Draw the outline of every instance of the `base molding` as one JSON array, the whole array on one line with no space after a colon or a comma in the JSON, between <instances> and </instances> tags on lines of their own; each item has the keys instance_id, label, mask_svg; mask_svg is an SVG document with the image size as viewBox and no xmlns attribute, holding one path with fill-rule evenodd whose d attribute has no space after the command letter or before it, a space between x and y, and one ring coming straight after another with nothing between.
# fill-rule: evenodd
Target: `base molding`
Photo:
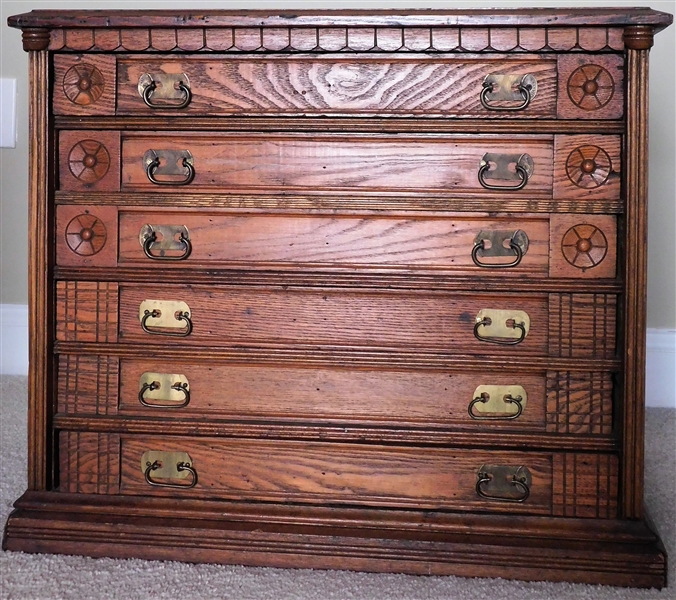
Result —
<instances>
[{"instance_id":1,"label":"base molding","mask_svg":"<svg viewBox=\"0 0 676 600\"><path fill-rule=\"evenodd\" d=\"M666 583L666 553L657 535L645 521L599 520L442 513L402 510L380 510L259 504L254 506L234 503L117 496L98 496L49 492L27 492L17 501L4 530L3 548L7 550L125 558L297 568L338 569L416 574L497 577L534 581L570 582L637 587L664 587Z\"/></svg>"}]
</instances>

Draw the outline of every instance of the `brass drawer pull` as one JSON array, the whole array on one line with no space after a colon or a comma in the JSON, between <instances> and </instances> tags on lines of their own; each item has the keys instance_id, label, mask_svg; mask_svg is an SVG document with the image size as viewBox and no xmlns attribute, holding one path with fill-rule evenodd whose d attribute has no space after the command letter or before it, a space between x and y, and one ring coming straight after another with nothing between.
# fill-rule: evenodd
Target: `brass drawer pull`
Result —
<instances>
[{"instance_id":1,"label":"brass drawer pull","mask_svg":"<svg viewBox=\"0 0 676 600\"><path fill-rule=\"evenodd\" d=\"M481 186L488 190L499 191L515 191L523 189L527 184L534 170L534 163L532 157L527 154L511 154L485 153L482 158L478 172L478 179ZM486 180L511 181L517 181L517 185L495 185L490 183ZM515 170L511 171L509 168L510 163L515 165ZM495 164L495 168L491 169L491 164Z\"/></svg>"},{"instance_id":2,"label":"brass drawer pull","mask_svg":"<svg viewBox=\"0 0 676 600\"><path fill-rule=\"evenodd\" d=\"M145 73L139 78L138 87L138 91L147 106L154 109L181 109L185 108L190 104L192 97L188 77L184 74L158 74L152 75ZM164 102L155 103L152 99L167 100L170 102ZM173 100L178 100L178 102L171 102Z\"/></svg>"},{"instance_id":3,"label":"brass drawer pull","mask_svg":"<svg viewBox=\"0 0 676 600\"><path fill-rule=\"evenodd\" d=\"M477 473L476 493L484 499L518 503L523 503L529 498L532 481L530 471L525 467L521 466L517 467L483 465Z\"/></svg>"},{"instance_id":4,"label":"brass drawer pull","mask_svg":"<svg viewBox=\"0 0 676 600\"><path fill-rule=\"evenodd\" d=\"M530 317L523 311L511 311L491 309L482 309L478 314L475 320L474 331L474 335L479 341L503 345L516 345L522 342L526 337L530 328ZM480 332L487 329L487 333L483 335Z\"/></svg>"},{"instance_id":5,"label":"brass drawer pull","mask_svg":"<svg viewBox=\"0 0 676 600\"><path fill-rule=\"evenodd\" d=\"M474 264L482 268L511 268L519 265L524 255L527 253L529 242L527 234L521 230L512 232L508 231L482 231L476 236L471 254ZM513 253L515 257L511 263L492 263L482 262L478 257L494 257L511 256ZM505 240L509 240L509 248L505 248L504 243ZM487 239L491 245L487 249L485 244Z\"/></svg>"},{"instance_id":6,"label":"brass drawer pull","mask_svg":"<svg viewBox=\"0 0 676 600\"><path fill-rule=\"evenodd\" d=\"M483 107L488 110L501 111L518 111L525 110L537 93L537 81L534 76L529 73L523 76L515 75L487 75L483 83L480 95L480 100ZM519 101L522 103L516 106L497 106L489 103L492 101Z\"/></svg>"},{"instance_id":7,"label":"brass drawer pull","mask_svg":"<svg viewBox=\"0 0 676 600\"><path fill-rule=\"evenodd\" d=\"M143 454L141 461L141 468L144 474L145 481L150 485L156 487L162 487L176 489L190 489L196 486L198 482L198 473L192 465L193 461L187 453L180 452L148 451ZM162 483L156 479L175 479L184 480L189 478L190 476L190 482L181 484L173 483ZM155 473L156 480L151 477L151 473Z\"/></svg>"},{"instance_id":8,"label":"brass drawer pull","mask_svg":"<svg viewBox=\"0 0 676 600\"><path fill-rule=\"evenodd\" d=\"M139 240L146 256L152 260L173 261L179 261L187 259L190 255L192 251L192 247L188 229L184 226L176 226L154 225L147 224L142 227L139 237ZM183 253L177 255L167 255L166 251L179 251ZM158 240L158 233L161 238Z\"/></svg>"},{"instance_id":9,"label":"brass drawer pull","mask_svg":"<svg viewBox=\"0 0 676 600\"><path fill-rule=\"evenodd\" d=\"M526 406L527 396L525 389L520 386L478 386L474 393L474 398L467 407L470 418L477 420L514 420L519 418Z\"/></svg>"},{"instance_id":10,"label":"brass drawer pull","mask_svg":"<svg viewBox=\"0 0 676 600\"><path fill-rule=\"evenodd\" d=\"M186 337L190 335L193 328L193 324L190 317L191 312L189 306L183 302L179 302L146 300L141 303L139 311L139 318L143 330L147 333L155 335L160 335L176 337ZM172 332L162 331L159 329L176 329L180 331ZM152 320L156 322L149 322Z\"/></svg>"},{"instance_id":11,"label":"brass drawer pull","mask_svg":"<svg viewBox=\"0 0 676 600\"><path fill-rule=\"evenodd\" d=\"M154 373L144 373L139 380L139 392L138 397L139 401L143 406L155 408L182 408L188 405L190 401L190 392L188 380L182 375L174 375ZM150 402L151 399L161 400L164 403L158 403Z\"/></svg>"},{"instance_id":12,"label":"brass drawer pull","mask_svg":"<svg viewBox=\"0 0 676 600\"><path fill-rule=\"evenodd\" d=\"M193 163L193 158L190 152L186 150L177 151L171 150L154 150L150 149L144 155L143 160L147 176L150 182L156 185L179 186L189 185L193 180L195 176L195 169ZM175 176L180 175L184 177L182 180L171 179L157 179L155 175L162 175ZM179 167L179 161L181 161L181 167Z\"/></svg>"}]
</instances>

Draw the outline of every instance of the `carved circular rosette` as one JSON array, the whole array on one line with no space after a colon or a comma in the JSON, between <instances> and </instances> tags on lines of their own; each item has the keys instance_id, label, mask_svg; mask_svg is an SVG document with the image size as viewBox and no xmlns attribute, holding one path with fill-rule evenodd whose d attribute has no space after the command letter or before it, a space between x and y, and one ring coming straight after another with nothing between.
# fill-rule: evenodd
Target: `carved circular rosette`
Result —
<instances>
[{"instance_id":1,"label":"carved circular rosette","mask_svg":"<svg viewBox=\"0 0 676 600\"><path fill-rule=\"evenodd\" d=\"M76 104L86 106L95 103L103 93L105 81L101 72L96 66L89 64L84 63L72 66L66 73L63 80L63 87L66 97L72 102Z\"/></svg>"},{"instance_id":2,"label":"carved circular rosette","mask_svg":"<svg viewBox=\"0 0 676 600\"><path fill-rule=\"evenodd\" d=\"M612 171L612 162L609 155L600 147L593 145L585 145L577 148L570 153L567 159L566 164L567 175L571 182L580 188L589 189L597 188L605 183L608 179Z\"/></svg>"},{"instance_id":3,"label":"carved circular rosette","mask_svg":"<svg viewBox=\"0 0 676 600\"><path fill-rule=\"evenodd\" d=\"M101 220L93 215L86 213L75 216L68 224L65 233L66 242L69 248L75 253L81 256L91 256L98 253L105 245L107 237L106 227Z\"/></svg>"},{"instance_id":4,"label":"carved circular rosette","mask_svg":"<svg viewBox=\"0 0 676 600\"><path fill-rule=\"evenodd\" d=\"M603 262L608 250L608 244L607 239L603 232L596 226L588 224L577 224L569 229L563 237L561 246L562 252L567 262L573 266L582 269L592 268Z\"/></svg>"},{"instance_id":5,"label":"carved circular rosette","mask_svg":"<svg viewBox=\"0 0 676 600\"><path fill-rule=\"evenodd\" d=\"M615 83L611 75L604 67L594 64L588 64L577 68L570 76L568 82L568 94L572 102L578 107L584 110L589 111L597 110L607 105L613 97L615 90Z\"/></svg>"},{"instance_id":6,"label":"carved circular rosette","mask_svg":"<svg viewBox=\"0 0 676 600\"><path fill-rule=\"evenodd\" d=\"M101 143L95 140L88 139L80 141L70 150L69 157L69 167L71 172L76 178L84 183L93 183L105 176L109 169L110 163L110 156L105 146Z\"/></svg>"}]
</instances>

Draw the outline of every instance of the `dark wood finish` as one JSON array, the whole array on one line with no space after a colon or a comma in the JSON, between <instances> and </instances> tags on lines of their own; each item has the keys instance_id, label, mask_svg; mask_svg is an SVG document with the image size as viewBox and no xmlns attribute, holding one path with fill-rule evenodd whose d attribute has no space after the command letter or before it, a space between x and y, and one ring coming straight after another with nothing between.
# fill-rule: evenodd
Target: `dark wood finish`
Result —
<instances>
[{"instance_id":1,"label":"dark wood finish","mask_svg":"<svg viewBox=\"0 0 676 600\"><path fill-rule=\"evenodd\" d=\"M30 262L29 489L6 524L4 549L296 567L300 566L664 586L666 552L642 513L647 170L647 50L672 16L645 9L524 10L285 13L215 11L211 13L49 11L11 17L31 55ZM479 108L478 96L486 70L521 71L535 68L541 86L530 107L511 114ZM527 230L531 245L521 264L510 270L476 268L469 254L479 228ZM139 456L147 449L189 451L200 480L191 489L157 488L147 484ZM476 421L467 412L478 384L524 384L530 397L522 415L512 421ZM522 191L484 190L476 177L484 152L531 153L535 173ZM146 109L136 88L141 72L186 71L194 94L186 109ZM522 504L486 499L477 494L478 471L491 464L531 469L533 494ZM505 347L476 339L473 332L479 309L527 310L532 327L522 343ZM144 224L189 226L193 253L184 263L150 262L137 237ZM170 338L142 331L138 307L144 300L187 301L194 328L187 337ZM179 373L190 380L191 401L183 409L141 406L138 379L145 372ZM148 149L191 151L197 176L188 186L151 184L141 160Z\"/></svg>"}]
</instances>

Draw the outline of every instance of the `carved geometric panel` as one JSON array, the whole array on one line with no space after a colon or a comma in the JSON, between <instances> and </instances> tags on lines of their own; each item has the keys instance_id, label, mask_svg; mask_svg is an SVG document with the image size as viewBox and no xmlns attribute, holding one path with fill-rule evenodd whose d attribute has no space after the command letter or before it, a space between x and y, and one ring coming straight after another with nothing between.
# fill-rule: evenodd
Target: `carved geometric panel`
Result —
<instances>
[{"instance_id":1,"label":"carved geometric panel","mask_svg":"<svg viewBox=\"0 0 676 600\"><path fill-rule=\"evenodd\" d=\"M61 266L117 266L117 220L118 210L116 206L94 205L58 205L57 210L56 244L57 254L57 264Z\"/></svg>"},{"instance_id":2,"label":"carved geometric panel","mask_svg":"<svg viewBox=\"0 0 676 600\"><path fill-rule=\"evenodd\" d=\"M99 414L116 414L118 402L119 358L109 356L78 355L59 355L58 389L58 412L62 413Z\"/></svg>"},{"instance_id":3,"label":"carved geometric panel","mask_svg":"<svg viewBox=\"0 0 676 600\"><path fill-rule=\"evenodd\" d=\"M550 318L549 323L549 355L554 357L569 358L612 359L616 354L615 342L617 321L616 314L617 296L608 294L575 294L560 293L549 295Z\"/></svg>"},{"instance_id":4,"label":"carved geometric panel","mask_svg":"<svg viewBox=\"0 0 676 600\"><path fill-rule=\"evenodd\" d=\"M80 54L69 55L65 54L55 54L54 59L54 76L53 105L54 113L58 115L111 115L115 114L116 78L116 57L111 55L89 54L84 55Z\"/></svg>"},{"instance_id":5,"label":"carved geometric panel","mask_svg":"<svg viewBox=\"0 0 676 600\"><path fill-rule=\"evenodd\" d=\"M120 133L115 131L60 131L59 136L59 165L60 189L71 191L119 191L120 181L119 159L120 149Z\"/></svg>"},{"instance_id":6,"label":"carved geometric panel","mask_svg":"<svg viewBox=\"0 0 676 600\"><path fill-rule=\"evenodd\" d=\"M601 454L574 454L563 453L554 455L553 468L553 512L555 516L596 518L617 518L618 490L618 459L615 455Z\"/></svg>"},{"instance_id":7,"label":"carved geometric panel","mask_svg":"<svg viewBox=\"0 0 676 600\"><path fill-rule=\"evenodd\" d=\"M58 341L87 342L117 342L118 318L118 284L110 282L58 281L56 285L57 311L56 337Z\"/></svg>"},{"instance_id":8,"label":"carved geometric panel","mask_svg":"<svg viewBox=\"0 0 676 600\"><path fill-rule=\"evenodd\" d=\"M101 494L119 494L120 462L120 436L113 434L82 432L60 432L59 437L59 491L70 493Z\"/></svg>"},{"instance_id":9,"label":"carved geometric panel","mask_svg":"<svg viewBox=\"0 0 676 600\"><path fill-rule=\"evenodd\" d=\"M612 433L612 378L610 373L602 372L559 372L551 371L547 373L546 428L547 433L586 434L597 434L608 435Z\"/></svg>"}]
</instances>

